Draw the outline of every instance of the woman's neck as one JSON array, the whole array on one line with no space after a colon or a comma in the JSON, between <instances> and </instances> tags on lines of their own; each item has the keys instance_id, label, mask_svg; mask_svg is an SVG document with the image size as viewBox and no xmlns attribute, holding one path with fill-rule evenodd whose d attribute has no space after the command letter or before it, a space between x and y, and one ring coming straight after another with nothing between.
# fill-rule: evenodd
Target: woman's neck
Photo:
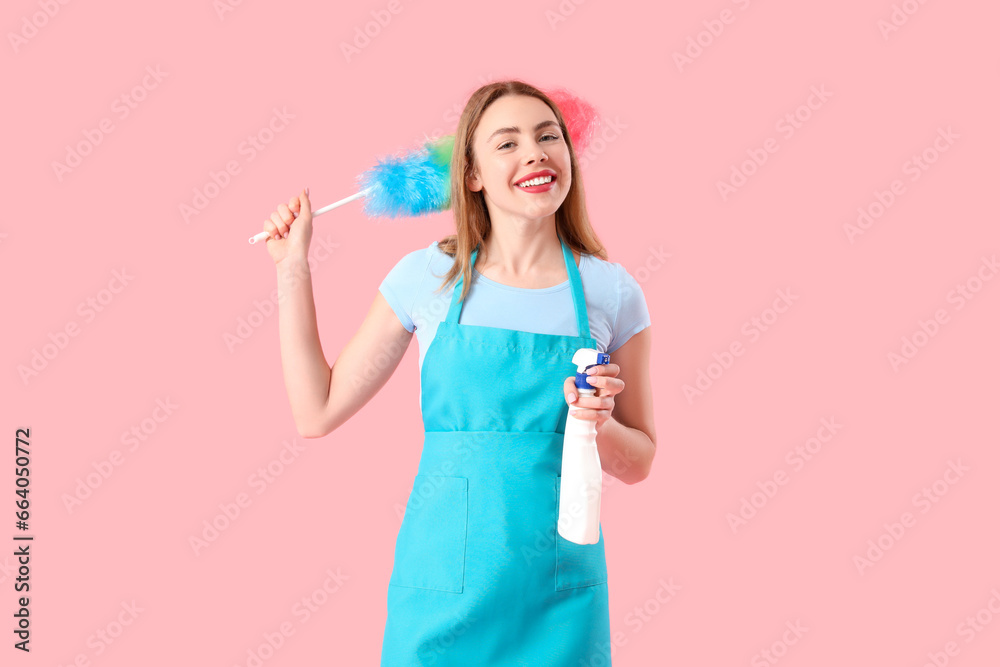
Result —
<instances>
[{"instance_id":1,"label":"woman's neck","mask_svg":"<svg viewBox=\"0 0 1000 667\"><path fill-rule=\"evenodd\" d=\"M508 225L502 226L493 226L485 242L485 252L477 256L476 270L489 279L505 285L537 289L557 285L567 279L562 250L552 217L547 225L531 230Z\"/></svg>"}]
</instances>

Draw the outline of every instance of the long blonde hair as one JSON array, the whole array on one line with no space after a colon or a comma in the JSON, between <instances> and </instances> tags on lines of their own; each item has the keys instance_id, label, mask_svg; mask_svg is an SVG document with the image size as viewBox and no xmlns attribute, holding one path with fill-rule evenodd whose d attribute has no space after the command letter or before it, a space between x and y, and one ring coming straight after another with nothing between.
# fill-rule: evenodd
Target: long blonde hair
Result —
<instances>
[{"instance_id":1,"label":"long blonde hair","mask_svg":"<svg viewBox=\"0 0 1000 667\"><path fill-rule=\"evenodd\" d=\"M491 230L491 223L483 191L474 192L468 188L467 181L472 174L474 162L473 137L484 112L496 100L508 95L522 95L534 97L546 103L554 113L569 150L571 166L571 184L565 199L554 216L557 232L571 249L583 254L595 255L607 261L607 252L590 225L578 161L565 121L557 105L542 91L520 80L506 80L489 83L481 87L471 95L461 115L455 135L455 141L451 163L451 181L452 205L457 233L446 237L438 242L439 249L456 259L437 291L441 291L461 274L463 278L463 287L460 299L464 299L470 289L472 266L470 260L471 252L482 243L480 254L485 253L485 242Z\"/></svg>"}]
</instances>

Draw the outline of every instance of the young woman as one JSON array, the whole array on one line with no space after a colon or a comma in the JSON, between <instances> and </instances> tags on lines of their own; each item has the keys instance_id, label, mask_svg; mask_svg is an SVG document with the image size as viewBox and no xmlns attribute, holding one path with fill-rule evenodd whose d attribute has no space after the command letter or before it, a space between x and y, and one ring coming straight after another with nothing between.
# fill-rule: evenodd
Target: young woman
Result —
<instances>
[{"instance_id":1,"label":"young woman","mask_svg":"<svg viewBox=\"0 0 1000 667\"><path fill-rule=\"evenodd\" d=\"M632 485L648 475L656 446L649 372L651 324L641 287L618 263L611 263L589 222L577 159L560 111L542 91L517 80L484 85L471 96L458 123L452 165L452 205L458 233L404 256L387 275L363 324L330 367L321 351L306 255L313 225L307 191L278 206L264 226L278 275L280 342L285 381L296 425L303 437L322 437L348 420L386 383L417 331L424 439L420 462L396 544L381 665L609 665L611 644L603 531L597 544L579 546L556 532L564 424L567 418L595 420L603 470ZM593 374L594 397L575 395L573 355L580 347L609 352L613 360Z\"/></svg>"}]
</instances>

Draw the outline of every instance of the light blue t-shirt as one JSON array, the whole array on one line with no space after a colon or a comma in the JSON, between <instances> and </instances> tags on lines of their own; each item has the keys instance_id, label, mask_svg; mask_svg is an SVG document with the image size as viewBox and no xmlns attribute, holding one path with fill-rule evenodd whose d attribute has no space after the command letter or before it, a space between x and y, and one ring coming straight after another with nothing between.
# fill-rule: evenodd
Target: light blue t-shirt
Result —
<instances>
[{"instance_id":1,"label":"light blue t-shirt","mask_svg":"<svg viewBox=\"0 0 1000 667\"><path fill-rule=\"evenodd\" d=\"M460 323L556 335L579 335L569 279L555 286L539 289L512 287L495 282L473 269L473 281L460 315ZM440 322L447 316L455 286L454 282L441 292L435 293L455 259L443 252L434 240L428 247L406 254L390 271L378 288L407 331L416 332L419 348L418 372ZM583 254L580 258L579 270L586 301L591 335L597 342L598 351L612 354L632 336L651 324L648 308L640 284L618 263L608 262L592 255Z\"/></svg>"}]
</instances>

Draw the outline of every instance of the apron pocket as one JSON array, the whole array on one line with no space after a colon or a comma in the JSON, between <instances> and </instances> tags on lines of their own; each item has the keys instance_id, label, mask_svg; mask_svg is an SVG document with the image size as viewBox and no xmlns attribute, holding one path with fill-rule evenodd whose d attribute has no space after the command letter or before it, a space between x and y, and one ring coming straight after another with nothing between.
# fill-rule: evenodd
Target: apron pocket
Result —
<instances>
[{"instance_id":1,"label":"apron pocket","mask_svg":"<svg viewBox=\"0 0 1000 667\"><path fill-rule=\"evenodd\" d=\"M564 590L607 583L607 572L603 534L601 527L598 543L587 545L578 544L564 538L555 530L556 550L556 565L555 586L556 590ZM561 482L561 477L557 476L555 480L556 499L555 522L557 527L558 515L558 505Z\"/></svg>"},{"instance_id":2,"label":"apron pocket","mask_svg":"<svg viewBox=\"0 0 1000 667\"><path fill-rule=\"evenodd\" d=\"M468 479L464 477L417 475L406 507L402 524L397 537L393 569L389 585L459 593L463 592L468 515Z\"/></svg>"}]
</instances>

